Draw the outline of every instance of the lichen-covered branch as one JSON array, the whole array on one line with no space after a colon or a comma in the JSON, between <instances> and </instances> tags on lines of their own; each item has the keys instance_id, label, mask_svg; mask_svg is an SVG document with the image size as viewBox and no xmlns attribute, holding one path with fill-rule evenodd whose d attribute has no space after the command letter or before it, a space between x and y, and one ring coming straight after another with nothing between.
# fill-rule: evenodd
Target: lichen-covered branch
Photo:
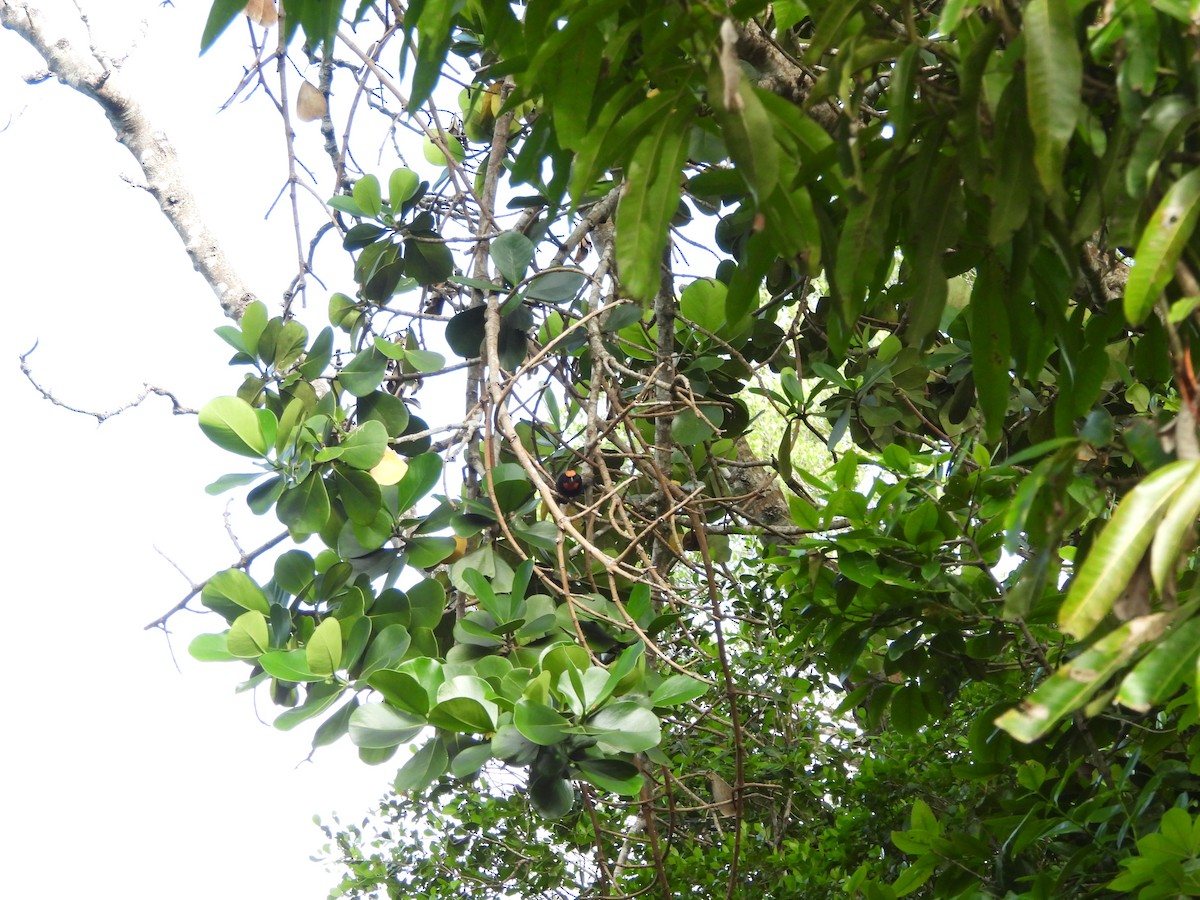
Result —
<instances>
[{"instance_id":1,"label":"lichen-covered branch","mask_svg":"<svg viewBox=\"0 0 1200 900\"><path fill-rule=\"evenodd\" d=\"M132 154L142 169L148 191L155 197L161 210L176 230L193 265L214 291L226 315L236 320L255 298L226 257L217 239L201 219L195 199L188 187L174 150L164 134L155 129L138 101L126 91L119 71L101 53L75 47L65 36L52 33L39 9L23 2L0 0L0 24L26 40L41 56L50 72L62 82L99 104L109 121L117 138Z\"/></svg>"}]
</instances>

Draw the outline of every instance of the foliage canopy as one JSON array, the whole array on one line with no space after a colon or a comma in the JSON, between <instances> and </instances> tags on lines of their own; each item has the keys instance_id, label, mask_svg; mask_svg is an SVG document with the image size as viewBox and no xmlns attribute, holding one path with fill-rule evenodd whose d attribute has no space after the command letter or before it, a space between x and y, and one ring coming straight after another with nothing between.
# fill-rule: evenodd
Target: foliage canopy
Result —
<instances>
[{"instance_id":1,"label":"foliage canopy","mask_svg":"<svg viewBox=\"0 0 1200 900\"><path fill-rule=\"evenodd\" d=\"M258 45L257 68L293 50L350 109L323 119L335 182L328 217L355 263L318 334L255 303L220 333L249 372L235 394L212 401L199 416L206 435L262 469L217 485L247 485L250 508L279 518L295 543L266 571L250 565L213 576L201 598L228 626L192 644L199 658L245 660L284 709L279 728L317 719L314 748L347 737L376 765L412 743L376 831L326 826L351 895L504 896L1015 897L1196 896L1200 827L1189 814L1198 784L1196 674L1200 637L1194 531L1200 500L1193 345L1198 341L1200 20L1184 0L1106 3L1050 0L695 2L428 0L374 5L286 0L278 52ZM360 172L349 126L355 111L422 134L428 162ZM419 401L465 374L463 414ZM209 46L246 3L216 0L202 42ZM578 497L559 491L558 476L570 468L585 479ZM801 452L815 434L825 457ZM462 458L462 487L445 470ZM764 422L783 423L766 446Z\"/></svg>"}]
</instances>

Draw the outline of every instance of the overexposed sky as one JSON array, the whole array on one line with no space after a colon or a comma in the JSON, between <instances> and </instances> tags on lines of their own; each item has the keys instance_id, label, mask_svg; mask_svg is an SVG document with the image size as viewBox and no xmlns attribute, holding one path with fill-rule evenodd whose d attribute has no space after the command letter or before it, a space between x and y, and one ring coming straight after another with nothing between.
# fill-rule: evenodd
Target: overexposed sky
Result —
<instances>
[{"instance_id":1,"label":"overexposed sky","mask_svg":"<svg viewBox=\"0 0 1200 900\"><path fill-rule=\"evenodd\" d=\"M0 897L51 897L96 894L134 898L324 898L335 879L309 860L323 842L312 814L358 820L384 792L396 766L365 767L348 742L320 751L313 763L304 763L315 722L286 734L258 722L250 694L233 694L248 666L194 662L185 650L193 634L222 629L217 617L178 616L172 640L142 627L181 599L189 587L172 562L197 582L235 561L222 516L247 549L280 530L277 521L251 516L237 493L211 498L202 489L222 473L248 469L202 437L194 417L174 417L162 398L103 423L55 407L41 398L20 374L18 356L40 342L30 361L36 377L62 401L84 409L108 410L130 401L147 381L172 391L193 409L236 388L241 372L225 367L230 351L211 331L227 321L150 196L121 179L141 175L95 104L54 81L29 87L20 78L43 67L17 36L0 30L0 128L3 215L0 219L0 299L6 310L0 333L0 382L9 411L4 450L6 524L2 541L5 672L8 682L0 795ZM143 0L124 4L149 23L123 72L178 151L208 220L248 282L272 309L295 269L292 227L286 204L263 220L286 175L280 121L260 97L218 116L246 61L242 21L203 59L196 54L208 2L176 0L174 8ZM82 1L99 35L129 35L133 15L106 31L115 4ZM45 9L71 18L72 2L46 0ZM309 302L319 316L328 294L313 284ZM327 181L328 162L312 152L306 158ZM264 700L259 710L268 722L279 711ZM311 217L320 212L310 196L302 201ZM305 140L319 141L314 123ZM101 40L115 54L122 44Z\"/></svg>"}]
</instances>

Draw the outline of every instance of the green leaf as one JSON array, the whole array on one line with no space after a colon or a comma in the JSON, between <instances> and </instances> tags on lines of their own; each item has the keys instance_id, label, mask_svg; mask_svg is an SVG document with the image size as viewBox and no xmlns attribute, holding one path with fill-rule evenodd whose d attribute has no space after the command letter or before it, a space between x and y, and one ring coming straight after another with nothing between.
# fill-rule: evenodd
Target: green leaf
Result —
<instances>
[{"instance_id":1,"label":"green leaf","mask_svg":"<svg viewBox=\"0 0 1200 900\"><path fill-rule=\"evenodd\" d=\"M319 715L335 703L342 695L345 689L343 685L332 682L315 684L309 688L305 701L301 706L287 710L279 715L273 723L275 728L285 731L290 730L305 721Z\"/></svg>"},{"instance_id":2,"label":"green leaf","mask_svg":"<svg viewBox=\"0 0 1200 900\"><path fill-rule=\"evenodd\" d=\"M524 697L517 701L514 710L514 725L521 735L535 744L549 746L560 743L568 737L572 727L570 722L548 705Z\"/></svg>"},{"instance_id":3,"label":"green leaf","mask_svg":"<svg viewBox=\"0 0 1200 900\"><path fill-rule=\"evenodd\" d=\"M523 279L528 268L532 262L534 254L534 246L532 241L521 232L509 231L499 235L491 243L490 254L493 262L500 274L511 284L517 284Z\"/></svg>"},{"instance_id":4,"label":"green leaf","mask_svg":"<svg viewBox=\"0 0 1200 900\"><path fill-rule=\"evenodd\" d=\"M447 772L449 761L445 743L441 738L436 737L426 742L398 771L392 786L393 790L399 794L411 792L423 792L437 779Z\"/></svg>"},{"instance_id":5,"label":"green leaf","mask_svg":"<svg viewBox=\"0 0 1200 900\"><path fill-rule=\"evenodd\" d=\"M625 796L637 796L641 791L644 781L644 777L635 765L624 760L583 758L576 761L574 765L585 779L602 790Z\"/></svg>"},{"instance_id":6,"label":"green leaf","mask_svg":"<svg viewBox=\"0 0 1200 900\"><path fill-rule=\"evenodd\" d=\"M972 361L976 391L987 429L988 441L998 441L1002 433L1006 416L1012 379L1010 375L1011 357L1011 336L1006 302L1008 291L1004 271L999 264L989 259L979 269L971 295L969 324L972 344Z\"/></svg>"},{"instance_id":7,"label":"green leaf","mask_svg":"<svg viewBox=\"0 0 1200 900\"><path fill-rule=\"evenodd\" d=\"M995 720L995 724L1019 741L1030 743L1041 738L1064 718L1083 706L1138 650L1143 644L1160 636L1170 620L1166 614L1159 613L1132 619L1103 637L1054 673L1017 707L1009 710Z\"/></svg>"},{"instance_id":8,"label":"green leaf","mask_svg":"<svg viewBox=\"0 0 1200 900\"><path fill-rule=\"evenodd\" d=\"M1200 462L1190 462L1191 472L1186 476L1183 486L1173 497L1155 532L1151 548L1150 561L1151 576L1155 587L1161 594L1171 581L1180 557L1190 546L1185 543L1194 532L1200 512Z\"/></svg>"},{"instance_id":9,"label":"green leaf","mask_svg":"<svg viewBox=\"0 0 1200 900\"><path fill-rule=\"evenodd\" d=\"M441 477L443 462L438 453L428 452L409 458L408 468L404 476L397 485L399 511L403 513L412 507L436 485Z\"/></svg>"},{"instance_id":10,"label":"green leaf","mask_svg":"<svg viewBox=\"0 0 1200 900\"><path fill-rule=\"evenodd\" d=\"M232 396L224 396L213 399L200 410L198 418L200 427L207 437L225 450L241 455L258 458L265 457L269 444L263 433L259 419L253 407L242 399Z\"/></svg>"},{"instance_id":11,"label":"green leaf","mask_svg":"<svg viewBox=\"0 0 1200 900\"><path fill-rule=\"evenodd\" d=\"M301 649L287 651L279 650L267 652L258 658L258 662L269 675L282 681L297 682L317 682L325 680L325 676L311 672L307 666L306 651Z\"/></svg>"},{"instance_id":12,"label":"green leaf","mask_svg":"<svg viewBox=\"0 0 1200 900\"><path fill-rule=\"evenodd\" d=\"M349 731L352 742L360 748L373 749L383 749L399 745L415 738L426 726L425 722L418 717L397 710L383 703L367 703L351 713Z\"/></svg>"},{"instance_id":13,"label":"green leaf","mask_svg":"<svg viewBox=\"0 0 1200 900\"><path fill-rule=\"evenodd\" d=\"M420 182L419 176L411 170L403 167L394 170L391 174L389 180L389 188L388 201L394 215L398 213L403 204L415 194Z\"/></svg>"},{"instance_id":14,"label":"green leaf","mask_svg":"<svg viewBox=\"0 0 1200 900\"><path fill-rule=\"evenodd\" d=\"M204 586L201 596L206 605L215 600L225 600L231 602L244 609L259 612L265 616L270 612L270 606L266 596L258 585L241 569L228 569L213 575Z\"/></svg>"},{"instance_id":15,"label":"green leaf","mask_svg":"<svg viewBox=\"0 0 1200 900\"><path fill-rule=\"evenodd\" d=\"M597 735L601 743L619 752L635 753L647 750L658 745L661 739L661 722L652 711L632 700L617 702L603 708L588 720L589 732Z\"/></svg>"},{"instance_id":16,"label":"green leaf","mask_svg":"<svg viewBox=\"0 0 1200 900\"><path fill-rule=\"evenodd\" d=\"M319 532L329 520L331 512L331 505L325 483L318 473L314 472L300 484L285 491L276 504L276 513L280 521L296 534L311 534Z\"/></svg>"},{"instance_id":17,"label":"green leaf","mask_svg":"<svg viewBox=\"0 0 1200 900\"><path fill-rule=\"evenodd\" d=\"M389 435L388 430L383 423L373 420L368 420L349 433L340 445L341 453L339 458L348 465L364 470L373 468L382 458L387 447Z\"/></svg>"},{"instance_id":18,"label":"green leaf","mask_svg":"<svg viewBox=\"0 0 1200 900\"><path fill-rule=\"evenodd\" d=\"M403 659L411 643L410 633L404 625L396 623L388 625L381 630L370 643L367 650L360 676L365 679L377 670L388 668Z\"/></svg>"},{"instance_id":19,"label":"green leaf","mask_svg":"<svg viewBox=\"0 0 1200 900\"><path fill-rule=\"evenodd\" d=\"M644 302L651 300L660 289L662 254L667 242L669 224L678 207L681 191L682 167L686 157L692 110L680 96L678 107L664 115L658 125L636 145L626 171L626 181L617 210L616 255L623 288L633 297Z\"/></svg>"},{"instance_id":20,"label":"green leaf","mask_svg":"<svg viewBox=\"0 0 1200 900\"><path fill-rule=\"evenodd\" d=\"M226 639L226 643L229 653L238 658L257 658L265 652L269 645L269 635L266 617L255 609L242 614L232 623Z\"/></svg>"},{"instance_id":21,"label":"green leaf","mask_svg":"<svg viewBox=\"0 0 1200 900\"><path fill-rule=\"evenodd\" d=\"M373 218L379 216L382 210L382 199L380 182L377 177L371 174L367 174L358 180L353 186L352 195L356 203L366 216Z\"/></svg>"},{"instance_id":22,"label":"green leaf","mask_svg":"<svg viewBox=\"0 0 1200 900\"><path fill-rule=\"evenodd\" d=\"M389 362L388 358L372 345L358 354L338 372L338 381L345 390L357 397L364 397L376 390L379 386L386 372Z\"/></svg>"},{"instance_id":23,"label":"green leaf","mask_svg":"<svg viewBox=\"0 0 1200 900\"><path fill-rule=\"evenodd\" d=\"M1136 263L1130 271L1124 294L1124 310L1126 318L1131 324L1138 324L1144 320L1174 275L1176 266L1200 216L1200 169L1192 169L1170 187L1141 234L1135 254Z\"/></svg>"},{"instance_id":24,"label":"green leaf","mask_svg":"<svg viewBox=\"0 0 1200 900\"><path fill-rule=\"evenodd\" d=\"M650 698L651 705L655 707L665 707L689 702L703 695L708 690L709 686L703 682L684 674L678 673L669 677L655 689Z\"/></svg>"},{"instance_id":25,"label":"green leaf","mask_svg":"<svg viewBox=\"0 0 1200 900\"><path fill-rule=\"evenodd\" d=\"M220 35L234 18L246 8L246 0L214 0L211 8L201 37L200 50L201 54L205 53L215 42Z\"/></svg>"},{"instance_id":26,"label":"green leaf","mask_svg":"<svg viewBox=\"0 0 1200 900\"><path fill-rule=\"evenodd\" d=\"M298 596L304 592L311 586L315 573L314 559L307 552L297 549L293 549L286 552L276 559L274 566L274 578L277 585L287 593Z\"/></svg>"},{"instance_id":27,"label":"green leaf","mask_svg":"<svg viewBox=\"0 0 1200 900\"><path fill-rule=\"evenodd\" d=\"M214 661L230 661L238 658L229 651L227 645L227 633L198 635L189 643L188 651L191 656L199 661L207 662Z\"/></svg>"},{"instance_id":28,"label":"green leaf","mask_svg":"<svg viewBox=\"0 0 1200 900\"><path fill-rule=\"evenodd\" d=\"M727 108L725 104L725 85L720 65L714 64L709 73L708 96L721 127L721 134L738 169L757 205L764 204L779 184L779 146L774 135L772 120L755 90L744 77L738 80L738 95L741 108Z\"/></svg>"},{"instance_id":29,"label":"green leaf","mask_svg":"<svg viewBox=\"0 0 1200 900\"><path fill-rule=\"evenodd\" d=\"M701 443L713 437L716 432L716 426L705 416L699 416L693 409L685 408L675 415L671 423L671 434L674 441L682 446L689 446Z\"/></svg>"},{"instance_id":30,"label":"green leaf","mask_svg":"<svg viewBox=\"0 0 1200 900\"><path fill-rule=\"evenodd\" d=\"M527 299L558 303L567 302L575 299L586 280L586 276L581 272L572 269L546 272L534 277L529 283L524 291L524 295Z\"/></svg>"},{"instance_id":31,"label":"green leaf","mask_svg":"<svg viewBox=\"0 0 1200 900\"><path fill-rule=\"evenodd\" d=\"M1051 198L1060 199L1063 195L1062 174L1068 143L1074 132L1083 108L1082 81L1083 71L1081 51L1077 42L1070 4L1055 0L1031 0L1023 10L1028 109L1035 142L1035 163L1042 186Z\"/></svg>"},{"instance_id":32,"label":"green leaf","mask_svg":"<svg viewBox=\"0 0 1200 900\"><path fill-rule=\"evenodd\" d=\"M725 321L727 285L713 279L700 279L687 284L680 296L680 311L685 318L712 333L718 334Z\"/></svg>"},{"instance_id":33,"label":"green leaf","mask_svg":"<svg viewBox=\"0 0 1200 900\"><path fill-rule=\"evenodd\" d=\"M337 619L331 617L325 619L318 625L305 645L306 659L309 670L318 675L331 676L340 666L342 650L342 638L340 625Z\"/></svg>"},{"instance_id":34,"label":"green leaf","mask_svg":"<svg viewBox=\"0 0 1200 900\"><path fill-rule=\"evenodd\" d=\"M495 731L498 711L496 704L470 697L456 697L439 702L429 710L428 717L431 725L453 732L486 734Z\"/></svg>"},{"instance_id":35,"label":"green leaf","mask_svg":"<svg viewBox=\"0 0 1200 900\"><path fill-rule=\"evenodd\" d=\"M1086 637L1109 612L1117 597L1125 590L1151 541L1165 511L1182 485L1195 471L1195 463L1181 461L1166 465L1147 476L1124 498L1096 541L1075 578L1059 613L1059 623L1062 630L1078 638Z\"/></svg>"},{"instance_id":36,"label":"green leaf","mask_svg":"<svg viewBox=\"0 0 1200 900\"><path fill-rule=\"evenodd\" d=\"M1193 618L1173 628L1123 679L1117 695L1118 702L1139 712L1147 712L1152 706L1165 702L1194 671L1200 650L1200 618Z\"/></svg>"},{"instance_id":37,"label":"green leaf","mask_svg":"<svg viewBox=\"0 0 1200 900\"><path fill-rule=\"evenodd\" d=\"M404 243L404 259L405 273L422 285L426 286L444 282L451 276L454 270L453 256L448 246L436 235L408 238Z\"/></svg>"}]
</instances>

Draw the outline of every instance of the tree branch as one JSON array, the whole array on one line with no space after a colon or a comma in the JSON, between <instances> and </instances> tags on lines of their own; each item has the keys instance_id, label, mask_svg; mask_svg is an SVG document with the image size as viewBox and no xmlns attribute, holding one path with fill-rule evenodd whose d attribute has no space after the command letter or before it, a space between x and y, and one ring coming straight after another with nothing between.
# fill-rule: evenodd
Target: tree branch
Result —
<instances>
[{"instance_id":1,"label":"tree branch","mask_svg":"<svg viewBox=\"0 0 1200 900\"><path fill-rule=\"evenodd\" d=\"M15 0L0 0L0 24L26 40L42 57L51 73L61 81L99 104L109 121L117 138L132 154L142 169L148 190L179 235L195 269L202 275L216 294L226 315L237 320L248 304L256 299L230 264L215 237L201 220L194 197L188 189L174 150L163 133L153 128L140 104L125 91L119 72L101 52L76 49L67 38L50 34L40 10Z\"/></svg>"}]
</instances>

